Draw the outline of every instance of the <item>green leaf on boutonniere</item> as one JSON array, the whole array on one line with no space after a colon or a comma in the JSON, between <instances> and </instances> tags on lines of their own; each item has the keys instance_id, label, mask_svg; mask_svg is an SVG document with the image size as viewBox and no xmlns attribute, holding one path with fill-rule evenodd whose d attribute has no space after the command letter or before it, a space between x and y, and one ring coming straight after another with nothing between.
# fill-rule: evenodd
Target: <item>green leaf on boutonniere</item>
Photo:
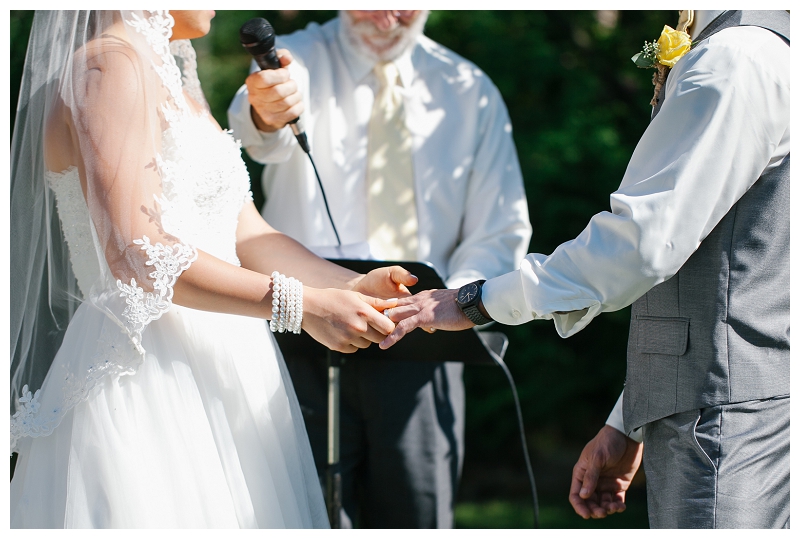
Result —
<instances>
[{"instance_id":1,"label":"green leaf on boutonniere","mask_svg":"<svg viewBox=\"0 0 800 539\"><path fill-rule=\"evenodd\" d=\"M642 51L633 56L631 59L638 68L655 68L658 60L659 46L657 41L650 42L645 42Z\"/></svg>"},{"instance_id":2,"label":"green leaf on boutonniere","mask_svg":"<svg viewBox=\"0 0 800 539\"><path fill-rule=\"evenodd\" d=\"M652 58L646 57L641 51L631 58L635 65L640 68L648 68L653 66Z\"/></svg>"}]
</instances>

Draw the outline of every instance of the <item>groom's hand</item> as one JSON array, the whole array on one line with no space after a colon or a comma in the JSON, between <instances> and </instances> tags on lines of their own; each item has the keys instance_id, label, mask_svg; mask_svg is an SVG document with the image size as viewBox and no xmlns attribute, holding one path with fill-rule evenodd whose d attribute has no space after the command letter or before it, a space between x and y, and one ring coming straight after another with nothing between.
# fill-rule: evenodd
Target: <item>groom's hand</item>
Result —
<instances>
[{"instance_id":1,"label":"groom's hand","mask_svg":"<svg viewBox=\"0 0 800 539\"><path fill-rule=\"evenodd\" d=\"M569 500L575 511L585 519L592 518L603 518L611 514L624 511L626 492L641 462L642 454L642 444L635 442L613 427L605 425L593 439L586 445L573 469L572 481Z\"/></svg>"},{"instance_id":2,"label":"groom's hand","mask_svg":"<svg viewBox=\"0 0 800 539\"><path fill-rule=\"evenodd\" d=\"M397 324L393 332L378 345L382 350L390 347L415 328L420 327L429 332L439 329L453 331L468 329L476 325L461 311L456 302L458 290L444 289L442 290L425 290L413 296L399 299L396 307L386 310L385 313L391 320Z\"/></svg>"},{"instance_id":3,"label":"groom's hand","mask_svg":"<svg viewBox=\"0 0 800 539\"><path fill-rule=\"evenodd\" d=\"M291 79L287 66L294 60L288 50L280 48L277 52L281 63L281 68L257 71L249 75L245 81L248 91L248 98L251 105L251 116L257 128L264 132L273 132L284 127L287 123L300 116L304 110L302 96L295 81Z\"/></svg>"}]
</instances>

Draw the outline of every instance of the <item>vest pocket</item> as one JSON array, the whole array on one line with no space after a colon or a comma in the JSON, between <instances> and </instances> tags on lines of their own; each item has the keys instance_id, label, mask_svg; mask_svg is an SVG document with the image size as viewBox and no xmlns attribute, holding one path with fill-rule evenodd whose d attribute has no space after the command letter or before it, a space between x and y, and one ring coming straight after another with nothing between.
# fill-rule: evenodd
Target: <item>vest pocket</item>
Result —
<instances>
[{"instance_id":1,"label":"vest pocket","mask_svg":"<svg viewBox=\"0 0 800 539\"><path fill-rule=\"evenodd\" d=\"M644 354L657 354L675 356L680 356L686 353L688 343L689 319L680 317L660 317L639 315L636 317L638 326L637 337L637 352Z\"/></svg>"}]
</instances>

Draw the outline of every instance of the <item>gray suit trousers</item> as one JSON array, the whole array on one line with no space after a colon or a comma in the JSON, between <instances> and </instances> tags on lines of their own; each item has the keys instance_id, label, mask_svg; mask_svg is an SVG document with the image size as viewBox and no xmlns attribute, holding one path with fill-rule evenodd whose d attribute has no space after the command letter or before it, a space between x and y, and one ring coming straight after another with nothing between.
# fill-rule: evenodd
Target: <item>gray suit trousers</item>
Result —
<instances>
[{"instance_id":1,"label":"gray suit trousers","mask_svg":"<svg viewBox=\"0 0 800 539\"><path fill-rule=\"evenodd\" d=\"M455 497L464 456L464 407L463 364L370 360L349 360L345 357L340 373L340 459L342 471L342 527L377 528L452 528ZM327 368L325 358L286 357L286 362L300 403L321 483L325 483L327 447Z\"/></svg>"},{"instance_id":2,"label":"gray suit trousers","mask_svg":"<svg viewBox=\"0 0 800 539\"><path fill-rule=\"evenodd\" d=\"M790 460L790 398L785 397L722 405L679 413L644 425L644 448L643 465L646 474L649 518L651 528L789 528Z\"/></svg>"}]
</instances>

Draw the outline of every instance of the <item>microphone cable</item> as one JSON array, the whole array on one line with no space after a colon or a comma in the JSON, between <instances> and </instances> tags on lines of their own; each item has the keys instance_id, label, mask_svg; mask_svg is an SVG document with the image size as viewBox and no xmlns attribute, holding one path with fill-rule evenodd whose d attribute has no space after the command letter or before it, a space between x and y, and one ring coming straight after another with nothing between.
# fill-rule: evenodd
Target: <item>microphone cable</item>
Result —
<instances>
[{"instance_id":1,"label":"microphone cable","mask_svg":"<svg viewBox=\"0 0 800 539\"><path fill-rule=\"evenodd\" d=\"M501 357L497 354L491 354L496 364L501 367L509 383L512 393L515 405L517 420L522 448L532 495L533 506L534 510L534 528L539 529L539 510L538 495L534 476L527 446L520 402L512 374Z\"/></svg>"},{"instance_id":2,"label":"microphone cable","mask_svg":"<svg viewBox=\"0 0 800 539\"><path fill-rule=\"evenodd\" d=\"M322 183L316 166L312 156L310 150L306 150L306 154L310 161L316 177L317 182L321 192L324 205L333 231L336 238L337 244L340 248L342 244L331 213L324 188Z\"/></svg>"}]
</instances>

